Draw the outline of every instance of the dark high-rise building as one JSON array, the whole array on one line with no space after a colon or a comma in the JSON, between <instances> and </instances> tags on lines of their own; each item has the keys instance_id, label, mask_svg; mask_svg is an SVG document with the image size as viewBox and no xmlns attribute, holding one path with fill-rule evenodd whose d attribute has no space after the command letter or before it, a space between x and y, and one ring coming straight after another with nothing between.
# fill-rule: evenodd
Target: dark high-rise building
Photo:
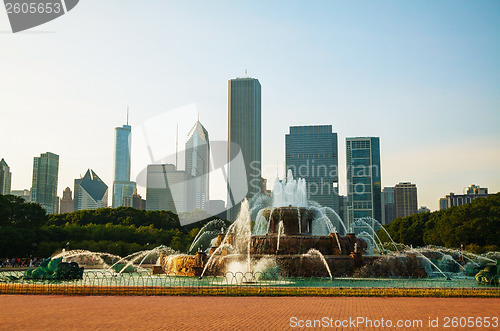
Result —
<instances>
[{"instance_id":1,"label":"dark high-rise building","mask_svg":"<svg viewBox=\"0 0 500 331\"><path fill-rule=\"evenodd\" d=\"M113 188L112 207L115 208L121 206L123 202L123 197L130 196L132 195L136 187L136 182L130 181L131 163L131 126L127 125L115 128L115 139L114 162L114 175Z\"/></svg>"},{"instance_id":2,"label":"dark high-rise building","mask_svg":"<svg viewBox=\"0 0 500 331\"><path fill-rule=\"evenodd\" d=\"M339 195L339 210L338 214L339 216L342 220L345 226L339 227L337 230L343 235L347 234L344 231L344 227L347 227L348 201L347 196L345 196Z\"/></svg>"},{"instance_id":3,"label":"dark high-rise building","mask_svg":"<svg viewBox=\"0 0 500 331\"><path fill-rule=\"evenodd\" d=\"M382 221L381 200L381 179L380 156L380 145L378 137L358 137L354 138L346 138L347 183L348 191L348 220L349 224L356 219L366 217L370 217L380 222Z\"/></svg>"},{"instance_id":4,"label":"dark high-rise building","mask_svg":"<svg viewBox=\"0 0 500 331\"><path fill-rule=\"evenodd\" d=\"M41 154L40 157L34 157L31 196L32 194L31 201L41 204L48 214L53 214L58 213L58 199L57 195L58 177L59 156L48 151L47 153Z\"/></svg>"},{"instance_id":5,"label":"dark high-rise building","mask_svg":"<svg viewBox=\"0 0 500 331\"><path fill-rule=\"evenodd\" d=\"M198 120L188 134L185 146L185 170L187 178L187 211L191 211L197 209L208 211L209 191L210 154L210 146L208 132Z\"/></svg>"},{"instance_id":6,"label":"dark high-rise building","mask_svg":"<svg viewBox=\"0 0 500 331\"><path fill-rule=\"evenodd\" d=\"M237 156L240 151L233 144L237 144L241 150L241 154L243 158L244 168L230 163L228 171L228 198L227 207L232 207L228 212L228 220L235 220L239 209L239 202L245 195L249 199L262 191L261 171L261 86L258 80L253 78L236 78L228 81L228 161L233 160Z\"/></svg>"},{"instance_id":7,"label":"dark high-rise building","mask_svg":"<svg viewBox=\"0 0 500 331\"><path fill-rule=\"evenodd\" d=\"M63 196L60 201L60 212L61 214L65 213L69 213L74 211L74 200L72 196L72 192L70 188L68 186L63 192Z\"/></svg>"},{"instance_id":8,"label":"dark high-rise building","mask_svg":"<svg viewBox=\"0 0 500 331\"><path fill-rule=\"evenodd\" d=\"M394 190L394 198L396 214L396 218L408 216L417 213L418 209L417 196L417 189L416 185L408 182L396 184Z\"/></svg>"},{"instance_id":9,"label":"dark high-rise building","mask_svg":"<svg viewBox=\"0 0 500 331\"><path fill-rule=\"evenodd\" d=\"M146 206L146 210L168 210L175 213L186 212L186 175L185 171L177 171L175 166L172 164L155 164L147 166Z\"/></svg>"},{"instance_id":10,"label":"dark high-rise building","mask_svg":"<svg viewBox=\"0 0 500 331\"><path fill-rule=\"evenodd\" d=\"M79 210L78 201L79 194L80 184L83 178L80 173L80 178L75 179L74 182L74 200L73 198L74 204L74 211L75 211Z\"/></svg>"},{"instance_id":11,"label":"dark high-rise building","mask_svg":"<svg viewBox=\"0 0 500 331\"><path fill-rule=\"evenodd\" d=\"M0 195L6 195L11 193L11 177L12 175L10 171L10 168L4 159L2 158L0 161Z\"/></svg>"},{"instance_id":12,"label":"dark high-rise building","mask_svg":"<svg viewBox=\"0 0 500 331\"><path fill-rule=\"evenodd\" d=\"M396 218L396 211L395 198L394 187L384 187L383 191L382 192L382 218L383 222L380 222L384 225L386 225Z\"/></svg>"},{"instance_id":13,"label":"dark high-rise building","mask_svg":"<svg viewBox=\"0 0 500 331\"><path fill-rule=\"evenodd\" d=\"M75 179L75 186L78 185L75 189L75 202L76 206L75 210L88 210L93 209L104 208L108 206L108 187L97 175L92 169L88 169L84 177L80 179Z\"/></svg>"},{"instance_id":14,"label":"dark high-rise building","mask_svg":"<svg viewBox=\"0 0 500 331\"><path fill-rule=\"evenodd\" d=\"M290 133L285 135L286 149L286 168L292 170L292 173L295 178L305 178L307 185L308 199L316 201L323 206L333 208L339 215L338 186L338 155L337 134L332 131L332 125L317 125L313 126L294 126L290 127Z\"/></svg>"}]
</instances>

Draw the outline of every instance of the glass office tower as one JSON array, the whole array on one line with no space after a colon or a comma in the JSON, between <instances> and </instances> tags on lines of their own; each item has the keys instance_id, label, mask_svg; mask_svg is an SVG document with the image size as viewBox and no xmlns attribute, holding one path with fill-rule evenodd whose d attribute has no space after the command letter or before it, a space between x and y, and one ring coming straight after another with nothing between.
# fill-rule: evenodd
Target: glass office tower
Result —
<instances>
[{"instance_id":1,"label":"glass office tower","mask_svg":"<svg viewBox=\"0 0 500 331\"><path fill-rule=\"evenodd\" d=\"M168 210L177 213L186 212L186 175L185 171L177 171L175 165L171 164L153 164L147 166L146 210Z\"/></svg>"},{"instance_id":2,"label":"glass office tower","mask_svg":"<svg viewBox=\"0 0 500 331\"><path fill-rule=\"evenodd\" d=\"M115 208L123 205L123 198L130 196L134 193L136 186L136 182L130 181L131 157L131 126L127 125L122 125L124 126L115 128L115 140L114 163L114 173L113 190L112 207Z\"/></svg>"},{"instance_id":3,"label":"glass office tower","mask_svg":"<svg viewBox=\"0 0 500 331\"><path fill-rule=\"evenodd\" d=\"M382 191L382 215L383 223L381 222L384 225L388 225L390 222L396 218L396 214L395 197L394 187L385 187Z\"/></svg>"},{"instance_id":4,"label":"glass office tower","mask_svg":"<svg viewBox=\"0 0 500 331\"><path fill-rule=\"evenodd\" d=\"M292 170L294 178L302 178L306 179L308 192L308 199L313 200L324 206L332 208L339 214L338 185L338 153L337 134L332 132L332 125L316 125L314 126L294 126L290 127L290 133L285 135L286 151L286 168Z\"/></svg>"},{"instance_id":5,"label":"glass office tower","mask_svg":"<svg viewBox=\"0 0 500 331\"><path fill-rule=\"evenodd\" d=\"M234 144L239 145L244 163L244 167L237 167L229 164L228 175L228 198L227 205L234 208L228 209L228 219L234 221L239 211L239 199L236 198L238 192L247 187L246 199L249 199L262 191L261 170L261 86L257 78L236 78L228 81L228 161L231 161L240 151L236 148Z\"/></svg>"},{"instance_id":6,"label":"glass office tower","mask_svg":"<svg viewBox=\"0 0 500 331\"><path fill-rule=\"evenodd\" d=\"M357 218L369 217L373 218L382 224L381 198L380 146L378 137L358 137L354 138L346 138L347 185L348 189L348 224Z\"/></svg>"},{"instance_id":7,"label":"glass office tower","mask_svg":"<svg viewBox=\"0 0 500 331\"><path fill-rule=\"evenodd\" d=\"M48 151L47 153L41 154L40 157L34 157L32 182L31 197L31 201L41 204L48 214L54 214L58 213L58 199L57 195L58 177L59 156Z\"/></svg>"}]
</instances>

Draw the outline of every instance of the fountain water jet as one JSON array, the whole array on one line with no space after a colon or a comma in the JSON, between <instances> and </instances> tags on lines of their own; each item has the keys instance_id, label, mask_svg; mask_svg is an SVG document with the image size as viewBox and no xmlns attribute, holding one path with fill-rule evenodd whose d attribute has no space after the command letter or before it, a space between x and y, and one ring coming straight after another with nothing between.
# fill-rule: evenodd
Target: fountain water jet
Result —
<instances>
[{"instance_id":1,"label":"fountain water jet","mask_svg":"<svg viewBox=\"0 0 500 331\"><path fill-rule=\"evenodd\" d=\"M327 270L331 281L333 278L329 266L324 256L321 252L316 249L310 249L307 253L303 254L303 257L310 257L317 256L320 258L326 269Z\"/></svg>"}]
</instances>

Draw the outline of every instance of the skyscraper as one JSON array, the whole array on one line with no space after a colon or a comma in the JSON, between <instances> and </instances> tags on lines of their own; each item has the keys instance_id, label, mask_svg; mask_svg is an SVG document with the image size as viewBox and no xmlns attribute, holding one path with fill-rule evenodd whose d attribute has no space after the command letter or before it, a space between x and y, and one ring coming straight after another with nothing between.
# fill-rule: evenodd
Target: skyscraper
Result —
<instances>
[{"instance_id":1,"label":"skyscraper","mask_svg":"<svg viewBox=\"0 0 500 331\"><path fill-rule=\"evenodd\" d=\"M84 177L80 179L75 179L75 185L78 184L78 189L74 192L78 191L78 195L75 194L75 198L76 206L75 210L86 210L93 209L104 208L108 206L108 187L97 175L92 169L88 169Z\"/></svg>"},{"instance_id":2,"label":"skyscraper","mask_svg":"<svg viewBox=\"0 0 500 331\"><path fill-rule=\"evenodd\" d=\"M285 135L286 149L286 168L291 170L295 178L304 178L307 184L308 198L317 202L323 206L333 208L339 215L338 184L338 155L337 134L332 132L332 125L317 125L315 126L294 126L290 127L290 133Z\"/></svg>"},{"instance_id":3,"label":"skyscraper","mask_svg":"<svg viewBox=\"0 0 500 331\"><path fill-rule=\"evenodd\" d=\"M171 164L154 164L152 165L148 165L147 170L146 204L146 210L169 210L175 213L186 212L186 173L183 171L177 171L175 165Z\"/></svg>"},{"instance_id":4,"label":"skyscraper","mask_svg":"<svg viewBox=\"0 0 500 331\"><path fill-rule=\"evenodd\" d=\"M228 199L227 203L228 207L232 207L228 212L228 220L235 220L239 209L238 193L247 189L246 197L249 199L261 192L261 86L258 80L253 78L236 78L228 81L228 161L231 161L240 151L236 148L234 144L239 145L243 157L244 167L237 167L229 163L228 176Z\"/></svg>"},{"instance_id":5,"label":"skyscraper","mask_svg":"<svg viewBox=\"0 0 500 331\"><path fill-rule=\"evenodd\" d=\"M63 196L60 201L60 212L61 214L65 213L69 213L74 211L74 202L71 189L68 186L63 192Z\"/></svg>"},{"instance_id":6,"label":"skyscraper","mask_svg":"<svg viewBox=\"0 0 500 331\"><path fill-rule=\"evenodd\" d=\"M80 173L80 178L75 179L74 182L74 200L73 198L74 204L74 211L75 211L79 210L78 203L79 200L78 200L80 188L80 184L83 179L83 178Z\"/></svg>"},{"instance_id":7,"label":"skyscraper","mask_svg":"<svg viewBox=\"0 0 500 331\"><path fill-rule=\"evenodd\" d=\"M10 168L4 159L2 158L0 161L0 195L5 195L10 194L11 190L11 177L12 175L10 171Z\"/></svg>"},{"instance_id":8,"label":"skyscraper","mask_svg":"<svg viewBox=\"0 0 500 331\"><path fill-rule=\"evenodd\" d=\"M357 218L367 217L371 217L382 223L381 202L381 179L380 156L380 146L378 137L357 137L355 138L346 138L347 183L348 193L348 220L349 224Z\"/></svg>"},{"instance_id":9,"label":"skyscraper","mask_svg":"<svg viewBox=\"0 0 500 331\"><path fill-rule=\"evenodd\" d=\"M54 214L58 212L58 199L57 195L58 177L59 156L53 153L47 152L48 153L41 154L40 157L34 157L32 182L31 195L32 193L31 201L41 204L48 214Z\"/></svg>"},{"instance_id":10,"label":"skyscraper","mask_svg":"<svg viewBox=\"0 0 500 331\"><path fill-rule=\"evenodd\" d=\"M114 175L113 188L112 207L115 208L123 205L123 197L130 196L133 194L136 187L136 182L130 181L131 157L131 126L127 125L123 125L123 127L115 127L115 139L114 162Z\"/></svg>"},{"instance_id":11,"label":"skyscraper","mask_svg":"<svg viewBox=\"0 0 500 331\"><path fill-rule=\"evenodd\" d=\"M343 233L344 228L346 229L347 223L348 205L347 196L345 196L339 195L339 210L338 214L339 216L342 220L345 226L345 227L338 227L338 231L343 235L345 235L344 231Z\"/></svg>"},{"instance_id":12,"label":"skyscraper","mask_svg":"<svg viewBox=\"0 0 500 331\"><path fill-rule=\"evenodd\" d=\"M394 191L394 187L384 187L383 191L382 192L382 218L383 222L380 222L384 225L386 225L396 218L396 211Z\"/></svg>"},{"instance_id":13,"label":"skyscraper","mask_svg":"<svg viewBox=\"0 0 500 331\"><path fill-rule=\"evenodd\" d=\"M418 209L417 198L417 189L416 185L408 182L404 182L395 185L394 192L394 198L396 213L396 218L408 216L417 213Z\"/></svg>"},{"instance_id":14,"label":"skyscraper","mask_svg":"<svg viewBox=\"0 0 500 331\"><path fill-rule=\"evenodd\" d=\"M195 209L208 210L209 192L210 153L210 148L208 132L198 120L188 134L185 149L185 168L187 179L187 212Z\"/></svg>"}]
</instances>

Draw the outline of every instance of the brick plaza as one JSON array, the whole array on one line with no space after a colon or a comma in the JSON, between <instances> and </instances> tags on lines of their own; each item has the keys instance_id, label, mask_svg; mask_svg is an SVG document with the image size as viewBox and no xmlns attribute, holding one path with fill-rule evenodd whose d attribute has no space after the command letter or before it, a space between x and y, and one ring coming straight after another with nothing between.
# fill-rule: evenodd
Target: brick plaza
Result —
<instances>
[{"instance_id":1,"label":"brick plaza","mask_svg":"<svg viewBox=\"0 0 500 331\"><path fill-rule=\"evenodd\" d=\"M307 321L322 320L323 318L342 321L359 318L373 321L383 319L393 322L422 320L422 326L398 328L395 324L389 329L428 329L428 319L439 320L439 329L443 329L445 318L477 317L500 317L500 298L385 298L349 297L221 297L179 296L57 296L0 295L0 330L106 330L126 329L155 330L220 330L241 329L266 330L299 329L300 321L306 326ZM358 329L385 329L381 327L371 328L363 324ZM344 329L353 329L351 325L344 325ZM487 329L475 327L467 329Z\"/></svg>"}]
</instances>

